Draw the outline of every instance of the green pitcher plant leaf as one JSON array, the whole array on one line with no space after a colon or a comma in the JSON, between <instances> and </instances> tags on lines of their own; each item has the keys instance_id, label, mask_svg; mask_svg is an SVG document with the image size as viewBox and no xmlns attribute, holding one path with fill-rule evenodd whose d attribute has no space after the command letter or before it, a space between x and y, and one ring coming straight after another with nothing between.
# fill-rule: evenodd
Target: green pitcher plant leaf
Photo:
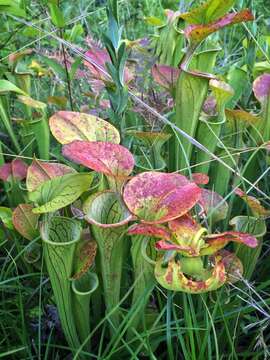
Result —
<instances>
[{"instance_id":1,"label":"green pitcher plant leaf","mask_svg":"<svg viewBox=\"0 0 270 360\"><path fill-rule=\"evenodd\" d=\"M85 214L85 220L94 225L105 228L112 228L122 226L134 219L134 217L129 211L122 200L118 193L111 190L107 190L95 193L88 198L85 202L83 206L83 210Z\"/></svg>"},{"instance_id":2,"label":"green pitcher plant leaf","mask_svg":"<svg viewBox=\"0 0 270 360\"><path fill-rule=\"evenodd\" d=\"M112 125L108 122L95 116L83 113L67 111L59 111L52 116L49 120L50 129L54 137L62 144L68 144L76 140L91 141L104 141L113 143L117 144L120 143L120 136L118 130Z\"/></svg>"},{"instance_id":3,"label":"green pitcher plant leaf","mask_svg":"<svg viewBox=\"0 0 270 360\"><path fill-rule=\"evenodd\" d=\"M41 206L39 206L34 208L33 211L36 214L46 213L55 211L69 205L79 198L81 195L89 189L92 182L93 178L92 174L86 174L72 173L57 177L50 180L44 182L34 191L29 193L29 200Z\"/></svg>"},{"instance_id":4,"label":"green pitcher plant leaf","mask_svg":"<svg viewBox=\"0 0 270 360\"><path fill-rule=\"evenodd\" d=\"M34 159L32 163L28 168L26 180L27 191L31 192L37 189L40 185L46 181L54 178L60 176L70 173L77 173L74 169L66 165L58 163L53 163L41 161Z\"/></svg>"},{"instance_id":5,"label":"green pitcher plant leaf","mask_svg":"<svg viewBox=\"0 0 270 360\"><path fill-rule=\"evenodd\" d=\"M8 181L12 179L21 180L25 179L27 174L28 165L26 163L19 159L14 159L12 162L6 163L0 167L0 179L4 181Z\"/></svg>"},{"instance_id":6,"label":"green pitcher plant leaf","mask_svg":"<svg viewBox=\"0 0 270 360\"><path fill-rule=\"evenodd\" d=\"M74 351L80 347L80 341L78 335L74 313L73 295L71 288L72 284L70 280L73 273L73 268L74 256L76 248L76 244L80 241L82 229L80 223L73 219L56 216L58 217L47 218L42 223L40 231L43 243L44 255L46 265L54 295L63 331L70 347L74 349ZM86 323L89 319L85 319Z\"/></svg>"},{"instance_id":7,"label":"green pitcher plant leaf","mask_svg":"<svg viewBox=\"0 0 270 360\"><path fill-rule=\"evenodd\" d=\"M199 201L201 194L201 190L195 183L191 182L184 176L179 174L155 172L145 172L136 176L128 182L124 189L123 194L124 201L131 213L138 217L141 221L149 223L163 223L178 217L186 213Z\"/></svg>"},{"instance_id":8,"label":"green pitcher plant leaf","mask_svg":"<svg viewBox=\"0 0 270 360\"><path fill-rule=\"evenodd\" d=\"M12 216L12 220L14 227L18 232L20 234L25 238L29 240L33 240L39 236L39 232L38 225L39 215L34 213L33 212L34 206L30 204L19 204L14 210Z\"/></svg>"},{"instance_id":9,"label":"green pitcher plant leaf","mask_svg":"<svg viewBox=\"0 0 270 360\"><path fill-rule=\"evenodd\" d=\"M231 9L235 2L235 0L209 0L188 12L180 14L180 17L184 19L187 22L191 24L207 24L214 21L223 16Z\"/></svg>"},{"instance_id":10,"label":"green pitcher plant leaf","mask_svg":"<svg viewBox=\"0 0 270 360\"><path fill-rule=\"evenodd\" d=\"M83 343L88 337L90 333L90 323L89 319L90 315L90 301L92 293L99 287L99 282L98 278L96 274L89 271L85 273L78 279L72 281L72 285L73 309L76 325L81 343ZM89 340L85 347L89 349L90 345Z\"/></svg>"}]
</instances>

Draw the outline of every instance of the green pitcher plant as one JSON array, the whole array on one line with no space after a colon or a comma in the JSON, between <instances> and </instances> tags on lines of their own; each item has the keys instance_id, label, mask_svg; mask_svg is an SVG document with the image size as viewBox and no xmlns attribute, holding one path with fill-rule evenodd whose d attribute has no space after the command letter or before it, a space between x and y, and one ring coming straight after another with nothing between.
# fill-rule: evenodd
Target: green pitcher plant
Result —
<instances>
[{"instance_id":1,"label":"green pitcher plant","mask_svg":"<svg viewBox=\"0 0 270 360\"><path fill-rule=\"evenodd\" d=\"M63 145L62 152L65 158L92 172L77 172L70 165L34 159L31 165L27 168L26 183L28 194L28 201L17 206L12 217L14 228L29 241L41 237L42 250L64 333L69 345L74 351L83 344L87 350L91 345L88 338L91 326L90 300L92 294L101 283L106 310L110 317L111 332L120 324L121 312L119 305L124 275L123 268L127 254L131 253L135 277L132 304L136 303L144 286L157 282L166 289L196 294L216 290L227 282L235 281L243 273L243 267L236 255L223 249L230 242L242 244L250 248L257 247L256 234L252 235L239 231L227 231L220 233L209 233L208 219L212 225L225 218L228 207L219 194L201 187L207 185L209 179L207 175L202 173L193 173L189 179L182 174L153 171L147 171L134 175L135 159L129 150L120 144L119 130L106 121L88 114L66 111L60 111L52 116L49 123L53 136ZM143 308L134 319L133 326L137 328ZM145 300L143 307L147 306L148 299ZM131 238L132 246L128 246Z\"/></svg>"}]
</instances>

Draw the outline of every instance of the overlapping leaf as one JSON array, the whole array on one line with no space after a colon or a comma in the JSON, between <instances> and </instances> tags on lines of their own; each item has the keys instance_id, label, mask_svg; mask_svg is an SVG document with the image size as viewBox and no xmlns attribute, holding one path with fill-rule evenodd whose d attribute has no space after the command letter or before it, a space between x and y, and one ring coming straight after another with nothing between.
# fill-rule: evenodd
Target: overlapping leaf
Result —
<instances>
[{"instance_id":1,"label":"overlapping leaf","mask_svg":"<svg viewBox=\"0 0 270 360\"><path fill-rule=\"evenodd\" d=\"M89 168L97 172L100 172L109 176L120 177L124 177L130 175L133 169L134 165L134 159L131 153L124 147L120 145L107 142L95 142L79 141L75 141L70 144L65 145L63 148L63 155L69 159L79 164Z\"/></svg>"},{"instance_id":2,"label":"overlapping leaf","mask_svg":"<svg viewBox=\"0 0 270 360\"><path fill-rule=\"evenodd\" d=\"M21 180L25 179L27 173L28 165L21 160L20 159L16 159L11 162L7 163L6 163L0 167L0 178L4 181L8 181L11 177L17 180Z\"/></svg>"},{"instance_id":3,"label":"overlapping leaf","mask_svg":"<svg viewBox=\"0 0 270 360\"><path fill-rule=\"evenodd\" d=\"M181 216L188 212L199 200L201 193L201 189L194 183L188 181L187 178L179 174L169 174L157 172L146 172L138 175L128 182L124 189L123 196L125 202L130 211L140 219L145 222L150 223L163 223Z\"/></svg>"},{"instance_id":4,"label":"overlapping leaf","mask_svg":"<svg viewBox=\"0 0 270 360\"><path fill-rule=\"evenodd\" d=\"M35 190L44 182L52 179L56 177L64 175L70 173L75 173L76 171L72 168L63 164L57 163L44 162L34 159L32 163L28 168L26 182L27 190L31 192Z\"/></svg>"}]
</instances>

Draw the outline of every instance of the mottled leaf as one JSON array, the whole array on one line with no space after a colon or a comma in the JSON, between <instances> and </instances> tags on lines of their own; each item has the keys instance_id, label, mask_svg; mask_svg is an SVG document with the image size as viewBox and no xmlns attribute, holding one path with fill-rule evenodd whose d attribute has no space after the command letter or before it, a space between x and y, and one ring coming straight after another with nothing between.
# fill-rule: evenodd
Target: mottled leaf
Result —
<instances>
[{"instance_id":1,"label":"mottled leaf","mask_svg":"<svg viewBox=\"0 0 270 360\"><path fill-rule=\"evenodd\" d=\"M30 204L19 204L13 212L12 217L13 224L16 230L24 237L29 240L32 240L38 236L39 236L38 225L38 223L39 215L33 213L34 206Z\"/></svg>"},{"instance_id":2,"label":"mottled leaf","mask_svg":"<svg viewBox=\"0 0 270 360\"><path fill-rule=\"evenodd\" d=\"M243 265L240 259L234 254L224 249L222 249L215 254L215 256L220 256L224 265L227 277L227 281L231 283L235 283L239 280L243 273Z\"/></svg>"},{"instance_id":3,"label":"mottled leaf","mask_svg":"<svg viewBox=\"0 0 270 360\"><path fill-rule=\"evenodd\" d=\"M155 275L156 279L160 285L169 290L175 291L179 291L196 294L201 293L212 291L217 289L223 285L226 281L225 266L224 268L223 262L216 258L215 261L215 265L209 278L205 280L196 281L189 277L185 275L182 271L181 265L181 261L177 261L174 259L170 260L167 267L164 267L162 259L157 262L155 268Z\"/></svg>"},{"instance_id":4,"label":"mottled leaf","mask_svg":"<svg viewBox=\"0 0 270 360\"><path fill-rule=\"evenodd\" d=\"M235 121L237 123L241 122L245 124L247 126L251 124L255 124L261 120L262 119L258 116L251 113L247 112L243 110L236 110L226 109L225 112L227 119L231 122Z\"/></svg>"},{"instance_id":5,"label":"mottled leaf","mask_svg":"<svg viewBox=\"0 0 270 360\"><path fill-rule=\"evenodd\" d=\"M133 169L134 165L134 159L131 153L124 147L120 145L107 142L95 142L79 141L75 141L70 144L65 145L63 148L63 155L69 159L79 164L89 168L97 172L100 172L110 176L121 177L129 176Z\"/></svg>"},{"instance_id":6,"label":"mottled leaf","mask_svg":"<svg viewBox=\"0 0 270 360\"><path fill-rule=\"evenodd\" d=\"M97 244L95 241L88 239L83 239L78 243L77 243L75 251L73 268L74 270L74 274L71 279L78 279L84 274L85 274L92 265L94 262L97 250Z\"/></svg>"},{"instance_id":7,"label":"mottled leaf","mask_svg":"<svg viewBox=\"0 0 270 360\"><path fill-rule=\"evenodd\" d=\"M43 213L52 212L62 208L69 205L81 196L81 194L89 190L93 177L91 174L84 174L72 173L61 176L59 176L51 180L46 181L39 186L35 191L29 193L29 199L34 202L41 206L39 206L33 209L33 213Z\"/></svg>"},{"instance_id":8,"label":"mottled leaf","mask_svg":"<svg viewBox=\"0 0 270 360\"><path fill-rule=\"evenodd\" d=\"M108 122L99 118L95 116L83 113L67 111L59 111L52 116L49 120L50 129L54 137L62 144L68 144L76 140L97 141L104 141L118 144L120 141L120 136L118 130Z\"/></svg>"},{"instance_id":9,"label":"mottled leaf","mask_svg":"<svg viewBox=\"0 0 270 360\"><path fill-rule=\"evenodd\" d=\"M126 224L133 219L133 217L126 207L118 193L108 190L106 190L90 196L86 201L83 206L83 210L85 214L85 220L92 224L100 227L107 228L118 227Z\"/></svg>"},{"instance_id":10,"label":"mottled leaf","mask_svg":"<svg viewBox=\"0 0 270 360\"><path fill-rule=\"evenodd\" d=\"M126 204L131 212L143 221L149 223L163 223L181 216L188 212L199 200L201 193L201 189L194 183L189 182L186 177L179 174L169 174L157 172L146 172L138 175L128 182L124 189L123 196Z\"/></svg>"},{"instance_id":11,"label":"mottled leaf","mask_svg":"<svg viewBox=\"0 0 270 360\"><path fill-rule=\"evenodd\" d=\"M35 190L44 182L52 179L56 177L64 175L70 173L75 173L76 171L72 168L68 166L59 163L55 163L45 162L34 159L32 163L28 168L26 182L27 190L31 192Z\"/></svg>"},{"instance_id":12,"label":"mottled leaf","mask_svg":"<svg viewBox=\"0 0 270 360\"><path fill-rule=\"evenodd\" d=\"M193 173L192 176L192 181L199 185L199 184L204 185L208 184L209 180L209 178L207 174L201 173Z\"/></svg>"},{"instance_id":13,"label":"mottled leaf","mask_svg":"<svg viewBox=\"0 0 270 360\"><path fill-rule=\"evenodd\" d=\"M213 254L217 251L225 247L230 241L240 243L252 248L255 248L258 244L258 242L255 236L246 233L234 231L228 231L223 233L215 234L208 235L204 237L207 246L206 248L201 250L201 255L206 255Z\"/></svg>"},{"instance_id":14,"label":"mottled leaf","mask_svg":"<svg viewBox=\"0 0 270 360\"><path fill-rule=\"evenodd\" d=\"M226 15L211 23L204 25L189 25L184 31L186 38L189 39L192 44L198 44L208 36L213 33L227 26L246 21L251 21L255 19L249 9L245 9L237 13L231 13Z\"/></svg>"},{"instance_id":15,"label":"mottled leaf","mask_svg":"<svg viewBox=\"0 0 270 360\"><path fill-rule=\"evenodd\" d=\"M158 238L169 240L170 240L171 236L170 232L164 227L151 224L148 224L143 223L139 224L135 224L130 227L128 231L128 235L141 235Z\"/></svg>"},{"instance_id":16,"label":"mottled leaf","mask_svg":"<svg viewBox=\"0 0 270 360\"><path fill-rule=\"evenodd\" d=\"M22 180L26 177L28 166L28 165L21 160L20 159L16 159L9 163L6 163L0 167L0 178L4 181L8 181L10 177L12 177L17 180Z\"/></svg>"}]
</instances>

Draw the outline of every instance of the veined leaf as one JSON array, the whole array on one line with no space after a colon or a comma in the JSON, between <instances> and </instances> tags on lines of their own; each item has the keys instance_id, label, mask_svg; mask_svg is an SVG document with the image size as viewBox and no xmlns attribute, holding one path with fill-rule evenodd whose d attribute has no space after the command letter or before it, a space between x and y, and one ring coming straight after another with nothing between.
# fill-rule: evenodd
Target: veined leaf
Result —
<instances>
[{"instance_id":1,"label":"veined leaf","mask_svg":"<svg viewBox=\"0 0 270 360\"><path fill-rule=\"evenodd\" d=\"M120 136L118 130L108 122L99 118L95 116L83 113L67 111L59 111L52 116L49 120L50 128L53 135L61 144L67 144L72 142L76 140L99 141L104 141L118 144L120 141Z\"/></svg>"},{"instance_id":2,"label":"veined leaf","mask_svg":"<svg viewBox=\"0 0 270 360\"><path fill-rule=\"evenodd\" d=\"M42 184L33 192L29 192L29 199L34 202L40 205L32 210L35 214L42 213L52 212L62 208L70 204L80 197L82 193L88 190L93 179L93 176L90 174L84 174L73 173L60 176L55 178L51 180L46 181Z\"/></svg>"},{"instance_id":3,"label":"veined leaf","mask_svg":"<svg viewBox=\"0 0 270 360\"><path fill-rule=\"evenodd\" d=\"M32 211L34 207L33 205L29 204L19 204L13 212L12 217L13 224L16 230L24 237L29 240L32 240L39 236L38 223L39 215L33 213Z\"/></svg>"},{"instance_id":4,"label":"veined leaf","mask_svg":"<svg viewBox=\"0 0 270 360\"><path fill-rule=\"evenodd\" d=\"M63 155L69 159L79 164L101 173L111 176L120 177L125 177L129 176L133 169L134 165L134 159L131 153L126 148L121 145L105 142L75 141L69 144L68 144L63 147Z\"/></svg>"},{"instance_id":5,"label":"veined leaf","mask_svg":"<svg viewBox=\"0 0 270 360\"><path fill-rule=\"evenodd\" d=\"M128 182L124 189L123 196L125 202L127 206L132 213L143 221L149 223L163 223L181 216L188 212L198 201L201 195L201 189L194 183L188 181L187 178L179 174L152 172L145 172L136 176Z\"/></svg>"},{"instance_id":6,"label":"veined leaf","mask_svg":"<svg viewBox=\"0 0 270 360\"><path fill-rule=\"evenodd\" d=\"M46 181L54 178L60 176L70 173L76 173L76 171L72 168L63 164L38 161L37 159L34 159L32 163L28 168L26 181L27 191L31 192L37 189L40 185Z\"/></svg>"}]
</instances>

